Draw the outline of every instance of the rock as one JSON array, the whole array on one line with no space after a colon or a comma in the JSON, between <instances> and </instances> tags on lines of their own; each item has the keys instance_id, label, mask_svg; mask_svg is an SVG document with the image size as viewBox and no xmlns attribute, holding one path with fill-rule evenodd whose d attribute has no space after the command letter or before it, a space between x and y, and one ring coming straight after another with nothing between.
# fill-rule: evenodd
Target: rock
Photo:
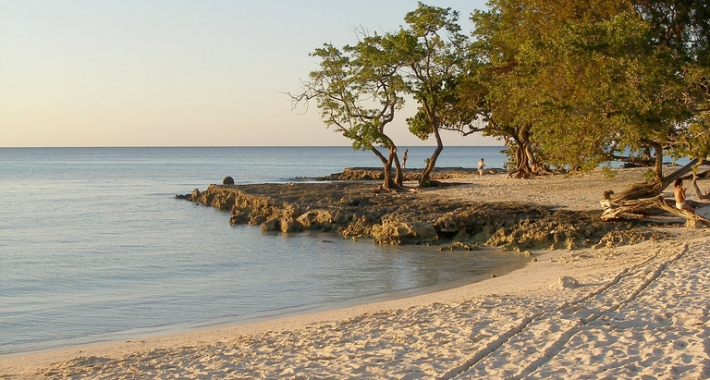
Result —
<instances>
[{"instance_id":1,"label":"rock","mask_svg":"<svg viewBox=\"0 0 710 380\"><path fill-rule=\"evenodd\" d=\"M436 242L438 238L436 230L432 224L424 222L415 222L411 223L397 222L386 222L377 226L373 226L371 234L376 244L387 244L391 245L410 244L428 244Z\"/></svg>"},{"instance_id":2,"label":"rock","mask_svg":"<svg viewBox=\"0 0 710 380\"><path fill-rule=\"evenodd\" d=\"M285 233L294 232L299 232L303 231L303 229L302 225L297 222L298 221L284 219L280 221L280 227L281 231Z\"/></svg>"},{"instance_id":3,"label":"rock","mask_svg":"<svg viewBox=\"0 0 710 380\"><path fill-rule=\"evenodd\" d=\"M416 192L374 192L370 183L351 183L307 184L296 183L290 184L211 185L204 192L197 189L183 198L196 203L231 211L230 224L262 225L265 231L296 231L303 229L339 233L345 238L372 237L376 244L430 244L442 242L446 244L456 241L471 247L484 244L510 251L520 251L549 248L602 247L632 244L653 238L661 240L665 236L658 231L635 228L630 224L598 222L598 211L572 212L512 203L489 204L419 198Z\"/></svg>"},{"instance_id":4,"label":"rock","mask_svg":"<svg viewBox=\"0 0 710 380\"><path fill-rule=\"evenodd\" d=\"M234 179L230 176L226 176L223 180L223 185L233 185L235 184Z\"/></svg>"},{"instance_id":5,"label":"rock","mask_svg":"<svg viewBox=\"0 0 710 380\"><path fill-rule=\"evenodd\" d=\"M435 222L438 230L442 232L449 233L457 233L462 229L457 220L450 215L445 216L440 218Z\"/></svg>"},{"instance_id":6,"label":"rock","mask_svg":"<svg viewBox=\"0 0 710 380\"><path fill-rule=\"evenodd\" d=\"M301 215L297 219L298 223L306 229L317 229L322 227L327 228L333 223L333 219L332 215L329 211L317 209L318 210L311 210Z\"/></svg>"},{"instance_id":7,"label":"rock","mask_svg":"<svg viewBox=\"0 0 710 380\"><path fill-rule=\"evenodd\" d=\"M260 225L272 219L267 219L267 217L263 215L250 215L250 217L247 223L249 225ZM272 231L276 231L280 229L280 227L275 227Z\"/></svg>"},{"instance_id":8,"label":"rock","mask_svg":"<svg viewBox=\"0 0 710 380\"><path fill-rule=\"evenodd\" d=\"M579 282L571 276L561 276L557 281L549 285L550 290L559 290L572 289L576 288L580 286Z\"/></svg>"},{"instance_id":9,"label":"rock","mask_svg":"<svg viewBox=\"0 0 710 380\"><path fill-rule=\"evenodd\" d=\"M247 224L250 219L251 208L240 209L234 206L231 212L230 223L231 225L242 224Z\"/></svg>"},{"instance_id":10,"label":"rock","mask_svg":"<svg viewBox=\"0 0 710 380\"><path fill-rule=\"evenodd\" d=\"M341 233L343 237L348 238L353 238L371 234L373 229L372 221L368 217L367 215L363 215L359 218L355 213L347 224L347 227L344 228Z\"/></svg>"},{"instance_id":11,"label":"rock","mask_svg":"<svg viewBox=\"0 0 710 380\"><path fill-rule=\"evenodd\" d=\"M274 218L266 221L261 224L261 230L264 231L281 231L280 220Z\"/></svg>"},{"instance_id":12,"label":"rock","mask_svg":"<svg viewBox=\"0 0 710 380\"><path fill-rule=\"evenodd\" d=\"M687 221L686 219L685 227L688 228L693 229L700 228L704 227L704 224L699 221L695 219L688 219Z\"/></svg>"},{"instance_id":13,"label":"rock","mask_svg":"<svg viewBox=\"0 0 710 380\"><path fill-rule=\"evenodd\" d=\"M423 242L430 243L436 242L438 239L437 231L431 223L423 222L415 222L411 224L411 228L418 240L423 240Z\"/></svg>"},{"instance_id":14,"label":"rock","mask_svg":"<svg viewBox=\"0 0 710 380\"><path fill-rule=\"evenodd\" d=\"M340 199L339 202L340 203L347 206L359 206L362 202L363 204L363 199L355 198L348 196L347 196Z\"/></svg>"}]
</instances>

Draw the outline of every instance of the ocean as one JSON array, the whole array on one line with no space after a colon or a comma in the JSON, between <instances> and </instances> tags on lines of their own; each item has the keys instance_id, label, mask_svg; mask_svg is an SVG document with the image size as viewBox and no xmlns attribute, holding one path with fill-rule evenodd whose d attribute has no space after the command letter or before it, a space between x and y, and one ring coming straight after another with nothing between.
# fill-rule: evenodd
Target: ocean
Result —
<instances>
[{"instance_id":1,"label":"ocean","mask_svg":"<svg viewBox=\"0 0 710 380\"><path fill-rule=\"evenodd\" d=\"M0 184L3 208L0 219L0 355L8 355L240 323L351 304L461 282L498 267L522 262L519 256L491 251L441 253L429 246L379 247L366 240L353 242L336 236L313 233L290 234L262 233L258 226L229 226L229 213L175 199L175 194L186 194L232 175L237 184L303 181L341 171L346 167L379 167L379 162L371 152L354 151L349 147L181 147L171 148L0 148ZM446 147L437 164L441 167L474 167L480 158L485 158L488 167L502 167L505 160L500 147ZM431 147L406 147L409 151L408 168L423 167Z\"/></svg>"}]
</instances>

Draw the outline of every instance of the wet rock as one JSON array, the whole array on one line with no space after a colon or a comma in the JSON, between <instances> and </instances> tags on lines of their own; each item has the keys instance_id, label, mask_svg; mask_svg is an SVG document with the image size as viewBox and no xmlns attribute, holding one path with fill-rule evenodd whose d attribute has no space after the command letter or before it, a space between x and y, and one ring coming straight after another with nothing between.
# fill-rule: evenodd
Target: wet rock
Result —
<instances>
[{"instance_id":1,"label":"wet rock","mask_svg":"<svg viewBox=\"0 0 710 380\"><path fill-rule=\"evenodd\" d=\"M235 184L234 179L230 176L226 176L223 180L223 185L233 185Z\"/></svg>"},{"instance_id":2,"label":"wet rock","mask_svg":"<svg viewBox=\"0 0 710 380\"><path fill-rule=\"evenodd\" d=\"M299 216L297 220L303 228L308 229L329 229L333 222L333 217L330 211L318 209L316 210L311 210Z\"/></svg>"},{"instance_id":3,"label":"wet rock","mask_svg":"<svg viewBox=\"0 0 710 380\"><path fill-rule=\"evenodd\" d=\"M436 230L432 224L424 222L415 222L411 223L401 222L384 222L383 224L373 227L371 234L376 244L392 245L407 244L428 244L436 242L438 238Z\"/></svg>"},{"instance_id":4,"label":"wet rock","mask_svg":"<svg viewBox=\"0 0 710 380\"><path fill-rule=\"evenodd\" d=\"M281 231L280 220L276 219L270 219L260 224L262 225L261 226L261 230L264 231Z\"/></svg>"},{"instance_id":5,"label":"wet rock","mask_svg":"<svg viewBox=\"0 0 710 380\"><path fill-rule=\"evenodd\" d=\"M280 224L280 230L285 233L288 233L299 232L303 231L303 226L299 223L298 222L291 219L282 219L279 224Z\"/></svg>"}]
</instances>

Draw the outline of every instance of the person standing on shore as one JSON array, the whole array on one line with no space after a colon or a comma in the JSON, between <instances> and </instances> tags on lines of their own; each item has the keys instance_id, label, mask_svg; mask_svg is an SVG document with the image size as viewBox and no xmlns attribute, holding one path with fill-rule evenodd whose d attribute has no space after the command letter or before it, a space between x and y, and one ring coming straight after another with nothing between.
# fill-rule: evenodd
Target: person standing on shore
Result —
<instances>
[{"instance_id":1,"label":"person standing on shore","mask_svg":"<svg viewBox=\"0 0 710 380\"><path fill-rule=\"evenodd\" d=\"M405 150L402 157L402 168L405 169L406 169L406 164L408 157L408 150Z\"/></svg>"},{"instance_id":2,"label":"person standing on shore","mask_svg":"<svg viewBox=\"0 0 710 380\"><path fill-rule=\"evenodd\" d=\"M485 173L484 172L485 163L483 158L482 157L480 161L479 161L477 166L480 177L481 176Z\"/></svg>"}]
</instances>

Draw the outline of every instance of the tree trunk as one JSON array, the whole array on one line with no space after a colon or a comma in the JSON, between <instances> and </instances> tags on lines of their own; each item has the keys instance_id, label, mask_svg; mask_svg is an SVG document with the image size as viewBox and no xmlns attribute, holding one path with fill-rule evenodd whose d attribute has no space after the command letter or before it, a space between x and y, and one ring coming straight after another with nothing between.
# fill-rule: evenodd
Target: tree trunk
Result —
<instances>
[{"instance_id":1,"label":"tree trunk","mask_svg":"<svg viewBox=\"0 0 710 380\"><path fill-rule=\"evenodd\" d=\"M663 149L661 144L651 140L644 139L640 142L653 148L655 155L655 171L659 182L663 180Z\"/></svg>"},{"instance_id":2,"label":"tree trunk","mask_svg":"<svg viewBox=\"0 0 710 380\"><path fill-rule=\"evenodd\" d=\"M420 177L419 182L419 187L427 187L431 185L431 181L430 177L431 173L435 167L437 159L440 154L443 150L443 144L438 128L434 128L434 135L436 139L437 145L432 155L429 159Z\"/></svg>"},{"instance_id":3,"label":"tree trunk","mask_svg":"<svg viewBox=\"0 0 710 380\"><path fill-rule=\"evenodd\" d=\"M393 160L395 165L395 175L394 182L396 186L401 187L403 184L403 175L401 166L398 155L397 154L397 148L395 147L390 149L390 160Z\"/></svg>"},{"instance_id":4,"label":"tree trunk","mask_svg":"<svg viewBox=\"0 0 710 380\"><path fill-rule=\"evenodd\" d=\"M515 174L514 178L528 178L533 175L533 171L529 164L526 148L522 142L517 142L516 157L517 167L515 171L510 174Z\"/></svg>"},{"instance_id":5,"label":"tree trunk","mask_svg":"<svg viewBox=\"0 0 710 380\"><path fill-rule=\"evenodd\" d=\"M698 176L694 175L693 178L692 182L695 192L699 199L706 200L710 200L710 192L703 194L702 193L698 186L697 181Z\"/></svg>"},{"instance_id":6,"label":"tree trunk","mask_svg":"<svg viewBox=\"0 0 710 380\"><path fill-rule=\"evenodd\" d=\"M617 219L623 214L648 214L656 209L660 209L672 214L685 218L687 220L693 220L710 227L710 220L687 210L681 210L667 203L662 196L659 195L655 197L627 201L623 204L612 209L606 209L601 218L601 219L607 221Z\"/></svg>"},{"instance_id":7,"label":"tree trunk","mask_svg":"<svg viewBox=\"0 0 710 380\"><path fill-rule=\"evenodd\" d=\"M515 178L527 178L544 173L545 171L543 166L538 163L533 152L532 143L530 140L530 125L526 125L519 128L516 136L512 136L517 146L515 155L516 163L516 170L509 174Z\"/></svg>"},{"instance_id":8,"label":"tree trunk","mask_svg":"<svg viewBox=\"0 0 710 380\"><path fill-rule=\"evenodd\" d=\"M391 190L396 187L392 179L391 173L392 163L392 154L390 149L389 159L387 158L377 149L373 147L372 152L379 158L383 165L383 181L382 188L386 190Z\"/></svg>"},{"instance_id":9,"label":"tree trunk","mask_svg":"<svg viewBox=\"0 0 710 380\"><path fill-rule=\"evenodd\" d=\"M660 194L671 184L678 178L682 178L685 174L689 173L699 160L694 158L691 162L676 171L662 181L655 181L648 183L637 183L630 186L619 194L616 194L610 190L605 193L613 204L620 204L629 200L636 200L644 198L651 198Z\"/></svg>"}]
</instances>

